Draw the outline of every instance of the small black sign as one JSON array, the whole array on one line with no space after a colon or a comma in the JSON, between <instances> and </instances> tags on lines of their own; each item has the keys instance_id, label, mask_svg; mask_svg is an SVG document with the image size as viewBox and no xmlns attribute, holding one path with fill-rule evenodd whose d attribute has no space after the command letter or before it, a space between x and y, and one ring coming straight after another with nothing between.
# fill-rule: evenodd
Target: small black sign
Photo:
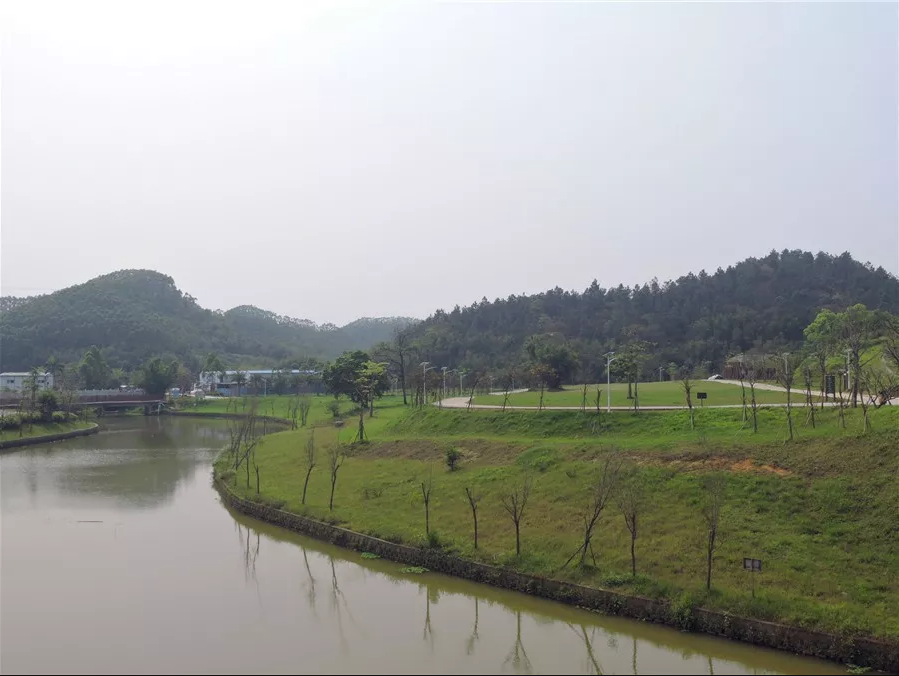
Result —
<instances>
[{"instance_id":1,"label":"small black sign","mask_svg":"<svg viewBox=\"0 0 899 676\"><path fill-rule=\"evenodd\" d=\"M697 392L697 398L701 400L707 399L707 393L705 392Z\"/></svg>"},{"instance_id":2,"label":"small black sign","mask_svg":"<svg viewBox=\"0 0 899 676\"><path fill-rule=\"evenodd\" d=\"M825 394L836 394L836 386L835 388L836 380L836 375L825 375Z\"/></svg>"},{"instance_id":3,"label":"small black sign","mask_svg":"<svg viewBox=\"0 0 899 676\"><path fill-rule=\"evenodd\" d=\"M752 572L762 572L762 561L757 559L749 558L743 558L743 568Z\"/></svg>"}]
</instances>

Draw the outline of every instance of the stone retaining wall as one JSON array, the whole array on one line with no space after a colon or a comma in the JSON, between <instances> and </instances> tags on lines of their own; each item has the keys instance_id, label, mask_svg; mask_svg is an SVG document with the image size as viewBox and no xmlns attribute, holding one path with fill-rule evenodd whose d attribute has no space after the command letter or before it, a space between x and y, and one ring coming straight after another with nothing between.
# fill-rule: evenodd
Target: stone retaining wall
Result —
<instances>
[{"instance_id":1,"label":"stone retaining wall","mask_svg":"<svg viewBox=\"0 0 899 676\"><path fill-rule=\"evenodd\" d=\"M609 614L658 623L803 655L874 668L891 673L899 673L899 645L866 638L841 637L827 633L734 616L722 612L698 608L689 609L686 613L676 614L669 603L540 577L453 557L438 550L428 550L390 542L240 498L218 479L217 485L224 501L238 511L257 519L346 548L377 554L383 558L478 582L533 595Z\"/></svg>"},{"instance_id":2,"label":"stone retaining wall","mask_svg":"<svg viewBox=\"0 0 899 676\"><path fill-rule=\"evenodd\" d=\"M0 441L0 450L31 445L53 442L82 436L86 436L98 433L100 428L95 422L92 427L73 430L65 432L47 435L29 437Z\"/></svg>"}]
</instances>

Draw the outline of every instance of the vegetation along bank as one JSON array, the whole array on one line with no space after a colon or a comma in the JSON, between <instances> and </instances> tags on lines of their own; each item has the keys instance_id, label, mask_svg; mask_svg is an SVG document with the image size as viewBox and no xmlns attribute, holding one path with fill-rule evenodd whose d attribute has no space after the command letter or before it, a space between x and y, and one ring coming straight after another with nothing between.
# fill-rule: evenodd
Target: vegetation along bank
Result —
<instances>
[{"instance_id":1,"label":"vegetation along bank","mask_svg":"<svg viewBox=\"0 0 899 676\"><path fill-rule=\"evenodd\" d=\"M348 401L334 413L331 397L311 397L307 425L261 438L251 430L252 412L270 406L290 407L289 397L247 402L247 417L232 422L231 443L216 464L217 479L241 499L452 559L659 602L685 626L723 633L697 620L706 611L779 624L798 630L831 633L841 647L826 653L788 642L777 646L891 670L899 642L899 537L895 516L899 511L899 408L888 406L869 411L866 426L861 409L819 409L814 427L799 416L791 442L786 432L782 409L758 410L757 431L745 423L741 409L705 409L691 418L687 411L637 412L409 410L399 398L385 397L365 419L366 442L358 443L355 423L336 427L334 423L358 412ZM883 647L877 659L858 648L865 639ZM743 569L744 557L762 560L761 574Z\"/></svg>"}]
</instances>

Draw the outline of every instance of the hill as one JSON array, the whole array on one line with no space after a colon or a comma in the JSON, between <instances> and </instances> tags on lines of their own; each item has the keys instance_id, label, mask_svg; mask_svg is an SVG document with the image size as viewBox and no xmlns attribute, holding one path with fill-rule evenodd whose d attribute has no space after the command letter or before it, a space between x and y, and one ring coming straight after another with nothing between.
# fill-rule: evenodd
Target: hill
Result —
<instances>
[{"instance_id":1,"label":"hill","mask_svg":"<svg viewBox=\"0 0 899 676\"><path fill-rule=\"evenodd\" d=\"M821 308L844 309L850 304L863 303L870 308L899 313L899 280L887 271L857 262L847 253L837 256L799 251L772 252L763 258L750 258L710 275L703 271L660 284L657 280L630 288L622 285L605 289L595 281L582 294L557 288L532 296L523 295L481 302L449 312L439 311L410 330L428 359L437 364L481 370L509 369L521 363L525 344L530 335L549 335L566 340L580 361L577 376L592 380L604 377L602 354L635 339L655 344L643 368L645 377L656 379L660 365L689 363L709 370L718 369L728 356L749 350L772 351L799 347L803 340L802 332Z\"/></svg>"},{"instance_id":2,"label":"hill","mask_svg":"<svg viewBox=\"0 0 899 676\"><path fill-rule=\"evenodd\" d=\"M179 357L188 364L198 367L200 357L210 351L218 351L230 362L247 366L279 363L304 357L331 358L348 349L363 349L390 338L395 328L404 328L414 320L406 318L361 319L342 327L330 325L319 326L311 321L282 316L251 306L240 306L224 312L207 310L199 306L194 298L178 289L171 277L149 270L122 270L50 294L26 298L3 297L0 307L0 369L5 370L22 370L44 362L53 354L65 362L76 361L92 344L103 348L111 365L131 369L153 355Z\"/></svg>"}]
</instances>

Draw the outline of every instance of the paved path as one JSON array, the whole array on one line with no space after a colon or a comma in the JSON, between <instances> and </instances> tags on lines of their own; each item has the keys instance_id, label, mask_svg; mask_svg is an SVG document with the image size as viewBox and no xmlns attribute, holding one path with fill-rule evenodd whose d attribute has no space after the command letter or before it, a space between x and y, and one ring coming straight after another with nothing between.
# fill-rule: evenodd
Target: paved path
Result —
<instances>
[{"instance_id":1,"label":"paved path","mask_svg":"<svg viewBox=\"0 0 899 676\"><path fill-rule=\"evenodd\" d=\"M468 397L453 397L442 400L442 407L449 408L501 410L501 405L472 404L468 407ZM666 406L640 406L639 411L666 410L687 410L688 406L678 405L668 405ZM573 410L578 411L582 410L582 406L544 406L542 410ZM694 409L714 408L735 409L743 408L741 403L732 405L702 406L693 406ZM539 406L506 406L506 410L539 410ZM633 406L612 406L611 411L634 411ZM786 407L785 403L778 404L758 404L758 408ZM792 404L796 408L801 408L805 406L804 402ZM591 406L587 406L587 411L596 410ZM431 405L440 407L441 403L437 402ZM826 406L834 406L834 402L828 402ZM602 410L607 410L607 406L603 405Z\"/></svg>"}]
</instances>

